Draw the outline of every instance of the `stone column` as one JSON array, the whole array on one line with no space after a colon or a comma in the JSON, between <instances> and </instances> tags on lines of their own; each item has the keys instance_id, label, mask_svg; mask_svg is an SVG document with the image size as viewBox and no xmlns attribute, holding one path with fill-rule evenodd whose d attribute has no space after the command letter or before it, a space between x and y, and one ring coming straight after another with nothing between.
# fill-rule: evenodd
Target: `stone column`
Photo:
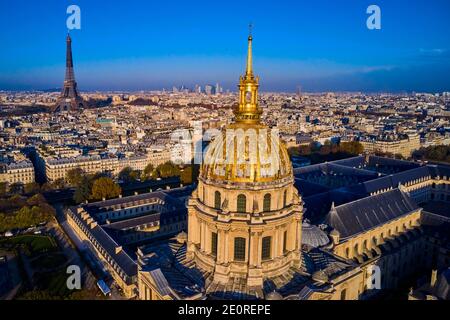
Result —
<instances>
[{"instance_id":1,"label":"stone column","mask_svg":"<svg viewBox=\"0 0 450 320\"><path fill-rule=\"evenodd\" d=\"M278 244L282 243L282 239L280 243L280 228L278 225L276 228L275 226L275 231L273 237L273 246L271 254L272 254L272 259L279 257L282 253L282 248L280 251L280 245Z\"/></svg>"},{"instance_id":2,"label":"stone column","mask_svg":"<svg viewBox=\"0 0 450 320\"><path fill-rule=\"evenodd\" d=\"M205 250L205 241L204 237L205 233L204 234L205 229L205 225L203 221L200 221L200 250L203 251Z\"/></svg>"},{"instance_id":3,"label":"stone column","mask_svg":"<svg viewBox=\"0 0 450 320\"><path fill-rule=\"evenodd\" d=\"M248 263L250 267L254 267L258 265L258 259L257 255L258 249L258 244L259 238L257 232L251 231L250 234L248 256Z\"/></svg>"},{"instance_id":4,"label":"stone column","mask_svg":"<svg viewBox=\"0 0 450 320\"><path fill-rule=\"evenodd\" d=\"M223 260L226 264L227 263L230 261L230 253L229 255L230 247L230 242L231 240L229 234L229 230L225 230L224 233L224 239L225 237L224 243L221 244L224 245L224 255Z\"/></svg>"},{"instance_id":5,"label":"stone column","mask_svg":"<svg viewBox=\"0 0 450 320\"><path fill-rule=\"evenodd\" d=\"M226 235L226 231L218 228L217 231L217 263L220 264L221 264L225 262L226 252L226 245L225 247L226 241L225 239Z\"/></svg>"}]
</instances>

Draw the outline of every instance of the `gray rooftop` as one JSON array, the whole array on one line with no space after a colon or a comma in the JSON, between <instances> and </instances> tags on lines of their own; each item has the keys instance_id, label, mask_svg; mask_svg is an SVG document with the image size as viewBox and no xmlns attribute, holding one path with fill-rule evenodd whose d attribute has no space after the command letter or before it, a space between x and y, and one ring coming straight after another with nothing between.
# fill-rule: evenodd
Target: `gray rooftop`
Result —
<instances>
[{"instance_id":1,"label":"gray rooftop","mask_svg":"<svg viewBox=\"0 0 450 320\"><path fill-rule=\"evenodd\" d=\"M343 239L347 238L360 233L364 232L416 210L420 209L414 201L409 196L398 189L395 189L390 191L361 199L342 205L336 207L332 207L324 222L338 231Z\"/></svg>"}]
</instances>

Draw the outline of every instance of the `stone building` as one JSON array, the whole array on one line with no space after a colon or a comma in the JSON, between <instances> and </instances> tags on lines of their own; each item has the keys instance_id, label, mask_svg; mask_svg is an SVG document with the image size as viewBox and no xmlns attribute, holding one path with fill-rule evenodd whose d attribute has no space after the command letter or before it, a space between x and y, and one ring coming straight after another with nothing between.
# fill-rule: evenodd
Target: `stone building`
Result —
<instances>
[{"instance_id":1,"label":"stone building","mask_svg":"<svg viewBox=\"0 0 450 320\"><path fill-rule=\"evenodd\" d=\"M96 249L120 279L120 268L114 267L114 253L127 252L134 267L129 269L133 275L129 284L121 281L126 291L144 300L256 299L315 300L345 300L368 299L403 288L406 282L435 269L442 270L449 267L450 249L448 238L450 226L450 214L447 208L450 201L450 166L422 165L417 163L372 156L362 156L293 169L284 144L278 141L275 130L268 129L260 120L261 112L258 103L258 79L252 71L252 36L248 40L247 70L239 83L239 100L234 110L235 119L209 145L200 169L199 182L191 188L171 189L169 196L186 205L175 210L167 210L162 207L119 222L109 221L117 212L147 205L131 197L118 199L113 205L95 204L103 209L94 215L88 205L72 210L74 228L81 230L87 242L97 246L109 237L115 241L108 249ZM178 218L169 223L161 237L155 237L154 223L175 212ZM148 200L156 196L151 193L142 197Z\"/></svg>"},{"instance_id":2,"label":"stone building","mask_svg":"<svg viewBox=\"0 0 450 320\"><path fill-rule=\"evenodd\" d=\"M0 162L0 183L6 183L10 185L18 183L21 184L27 184L35 182L35 171L32 162L21 153L17 151L12 151L9 156L5 157Z\"/></svg>"},{"instance_id":3,"label":"stone building","mask_svg":"<svg viewBox=\"0 0 450 320\"><path fill-rule=\"evenodd\" d=\"M367 137L360 141L365 151L372 154L378 152L387 154L389 153L395 155L400 154L403 158L408 158L412 155L413 151L420 149L421 146L420 141L420 136L416 133L410 133L408 134L400 134L382 135L374 137L371 136Z\"/></svg>"}]
</instances>

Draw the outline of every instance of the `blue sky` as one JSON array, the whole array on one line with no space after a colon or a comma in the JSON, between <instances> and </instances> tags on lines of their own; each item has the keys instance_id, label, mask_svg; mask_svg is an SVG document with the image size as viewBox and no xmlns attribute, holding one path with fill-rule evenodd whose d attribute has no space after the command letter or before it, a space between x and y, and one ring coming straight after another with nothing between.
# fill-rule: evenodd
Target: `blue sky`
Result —
<instances>
[{"instance_id":1,"label":"blue sky","mask_svg":"<svg viewBox=\"0 0 450 320\"><path fill-rule=\"evenodd\" d=\"M295 91L299 85L306 91L426 91L431 92L450 91L450 0L377 0L213 1L163 1L145 0L111 1L74 0L12 1L0 0L0 89L43 89L61 86L64 75L66 20L66 7L76 3L81 9L81 30L72 30L74 60L76 77L81 90L140 90L170 88L174 85L193 85L220 82L226 88L235 90L238 78L244 70L248 22L253 22L255 72L261 77L261 89L265 91ZM366 26L366 8L374 3L381 8L382 30L368 30Z\"/></svg>"}]
</instances>

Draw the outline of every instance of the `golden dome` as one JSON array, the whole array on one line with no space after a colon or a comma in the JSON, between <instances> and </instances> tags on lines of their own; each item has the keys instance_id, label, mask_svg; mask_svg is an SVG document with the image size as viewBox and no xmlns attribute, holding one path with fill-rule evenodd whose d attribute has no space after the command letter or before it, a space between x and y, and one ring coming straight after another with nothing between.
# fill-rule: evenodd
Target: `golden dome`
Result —
<instances>
[{"instance_id":1,"label":"golden dome","mask_svg":"<svg viewBox=\"0 0 450 320\"><path fill-rule=\"evenodd\" d=\"M208 180L221 180L225 182L266 182L275 181L286 178L292 181L292 166L285 146L279 138L278 131L269 128L260 122L262 111L258 105L258 94L259 78L254 76L252 66L252 37L251 34L248 38L248 50L247 63L245 75L240 77L239 86L239 103L234 110L235 122L227 126L223 132L215 138L206 151L199 177Z\"/></svg>"},{"instance_id":2,"label":"golden dome","mask_svg":"<svg viewBox=\"0 0 450 320\"><path fill-rule=\"evenodd\" d=\"M283 179L288 177L292 178L292 166L286 148L273 131L264 126L239 126L232 124L208 146L205 155L201 169L200 177L209 180L223 180L233 182L266 182ZM227 135L231 128L232 133Z\"/></svg>"}]
</instances>

